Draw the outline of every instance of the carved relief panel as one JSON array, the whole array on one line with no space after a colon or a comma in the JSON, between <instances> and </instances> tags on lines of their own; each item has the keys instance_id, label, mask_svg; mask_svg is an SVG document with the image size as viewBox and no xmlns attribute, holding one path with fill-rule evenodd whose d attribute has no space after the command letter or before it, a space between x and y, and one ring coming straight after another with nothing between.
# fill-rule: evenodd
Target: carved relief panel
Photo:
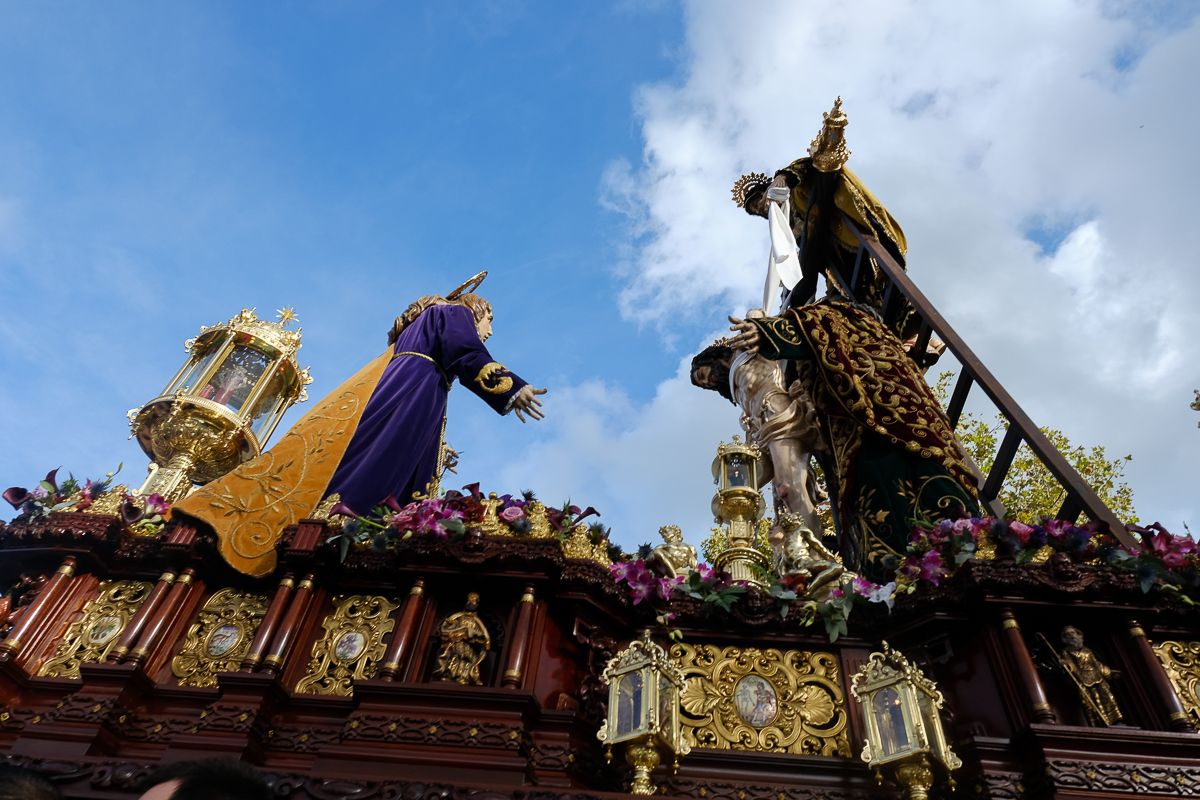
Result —
<instances>
[{"instance_id":1,"label":"carved relief panel","mask_svg":"<svg viewBox=\"0 0 1200 800\"><path fill-rule=\"evenodd\" d=\"M823 652L675 644L670 655L680 664L686 679L680 698L684 733L692 747L798 754L850 756L845 699L840 683L835 655Z\"/></svg>"},{"instance_id":2,"label":"carved relief panel","mask_svg":"<svg viewBox=\"0 0 1200 800\"><path fill-rule=\"evenodd\" d=\"M353 595L333 597L334 611L323 620L324 635L314 644L306 674L296 685L296 692L303 693L348 696L352 694L352 680L373 678L385 653L384 636L394 628L396 622L390 616L398 607L397 603L380 596Z\"/></svg>"},{"instance_id":3,"label":"carved relief panel","mask_svg":"<svg viewBox=\"0 0 1200 800\"><path fill-rule=\"evenodd\" d=\"M172 672L182 686L212 687L217 685L217 674L237 670L266 611L268 600L263 596L227 588L214 593L207 601L186 633L184 646L171 663Z\"/></svg>"},{"instance_id":4,"label":"carved relief panel","mask_svg":"<svg viewBox=\"0 0 1200 800\"><path fill-rule=\"evenodd\" d=\"M51 677L79 678L81 663L96 663L102 661L117 641L122 630L145 600L153 587L153 583L138 581L102 581L97 588L97 594L84 606L81 618L70 625L51 658L42 665L37 675Z\"/></svg>"},{"instance_id":5,"label":"carved relief panel","mask_svg":"<svg viewBox=\"0 0 1200 800\"><path fill-rule=\"evenodd\" d=\"M1194 725L1200 726L1200 642L1186 642L1164 641L1152 646L1173 685L1183 707Z\"/></svg>"}]
</instances>

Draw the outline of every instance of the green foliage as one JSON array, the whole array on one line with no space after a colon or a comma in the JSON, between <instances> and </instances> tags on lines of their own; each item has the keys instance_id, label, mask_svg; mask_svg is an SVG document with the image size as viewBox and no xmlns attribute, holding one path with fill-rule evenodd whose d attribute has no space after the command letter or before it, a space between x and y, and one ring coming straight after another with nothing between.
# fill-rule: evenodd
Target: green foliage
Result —
<instances>
[{"instance_id":1,"label":"green foliage","mask_svg":"<svg viewBox=\"0 0 1200 800\"><path fill-rule=\"evenodd\" d=\"M1041 431L1116 515L1122 521L1132 524L1139 522L1134 507L1132 488L1122 480L1127 463L1132 460L1131 454L1110 460L1103 446L1086 447L1072 444L1066 435L1057 429L1042 427ZM1065 494L1047 468L1040 462L1027 445L1023 444L1018 450L999 496L1010 518L1034 521L1046 516L1055 517L1065 498ZM999 413L992 424L970 413L964 412L955 431L967 452L986 476L994 461L996 452L1007 429L1007 422ZM942 372L933 388L943 407L948 401L952 372Z\"/></svg>"}]
</instances>

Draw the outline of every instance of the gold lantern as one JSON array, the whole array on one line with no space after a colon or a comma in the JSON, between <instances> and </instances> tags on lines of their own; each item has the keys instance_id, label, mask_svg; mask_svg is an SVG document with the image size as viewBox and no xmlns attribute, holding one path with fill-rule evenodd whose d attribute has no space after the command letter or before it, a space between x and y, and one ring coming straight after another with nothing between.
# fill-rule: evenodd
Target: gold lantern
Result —
<instances>
[{"instance_id":1,"label":"gold lantern","mask_svg":"<svg viewBox=\"0 0 1200 800\"><path fill-rule=\"evenodd\" d=\"M717 522L728 527L728 545L714 560L717 567L730 573L733 579L766 587L760 576L769 566L768 559L753 546L756 531L755 523L765 512L765 503L759 489L760 448L751 443L742 443L739 436L734 436L732 442L720 444L711 468L717 491L712 500L712 512Z\"/></svg>"},{"instance_id":2,"label":"gold lantern","mask_svg":"<svg viewBox=\"0 0 1200 800\"><path fill-rule=\"evenodd\" d=\"M613 746L623 744L627 761L634 771L631 789L632 794L647 795L655 793L656 788L650 781L651 774L666 756L671 758L674 770L678 768L678 758L690 752L690 746L682 737L679 716L679 696L684 680L683 672L669 657L667 652L652 640L648 629L607 663L601 679L609 687L608 714L597 735L606 746L607 757L611 760Z\"/></svg>"},{"instance_id":3,"label":"gold lantern","mask_svg":"<svg viewBox=\"0 0 1200 800\"><path fill-rule=\"evenodd\" d=\"M851 692L862 708L866 724L866 742L861 757L875 771L876 779L882 782L885 768L891 772L893 779L904 787L912 800L925 800L935 780L935 770L944 774L952 788L954 784L952 774L962 763L947 744L939 712L944 703L943 696L934 683L900 653L893 650L884 641L883 652L872 652L867 662L851 679Z\"/></svg>"},{"instance_id":4,"label":"gold lantern","mask_svg":"<svg viewBox=\"0 0 1200 800\"><path fill-rule=\"evenodd\" d=\"M260 454L286 410L294 403L304 401L311 375L298 367L296 354L301 345L301 330L286 327L287 323L297 318L289 307L280 311L278 323L259 319L253 309L245 309L223 325L202 326L199 335L184 342L189 358L157 398L129 412L132 434L152 462L139 494L160 493L169 503L184 497L194 484L207 483Z\"/></svg>"}]
</instances>

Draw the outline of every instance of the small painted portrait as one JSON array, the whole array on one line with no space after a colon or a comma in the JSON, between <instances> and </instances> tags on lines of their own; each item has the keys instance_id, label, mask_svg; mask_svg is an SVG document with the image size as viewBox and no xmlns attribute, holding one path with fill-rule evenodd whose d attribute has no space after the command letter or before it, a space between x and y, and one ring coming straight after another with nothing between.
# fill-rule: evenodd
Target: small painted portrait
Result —
<instances>
[{"instance_id":1,"label":"small painted portrait","mask_svg":"<svg viewBox=\"0 0 1200 800\"><path fill-rule=\"evenodd\" d=\"M340 661L351 661L358 658L365 649L366 639L361 632L354 630L343 632L335 642L333 650L334 658Z\"/></svg>"},{"instance_id":2,"label":"small painted portrait","mask_svg":"<svg viewBox=\"0 0 1200 800\"><path fill-rule=\"evenodd\" d=\"M119 616L109 615L97 619L90 628L87 634L88 643L94 645L102 645L115 638L123 626L123 621Z\"/></svg>"},{"instance_id":3,"label":"small painted portrait","mask_svg":"<svg viewBox=\"0 0 1200 800\"><path fill-rule=\"evenodd\" d=\"M762 728L774 720L778 711L778 698L774 687L763 677L756 675L747 675L739 681L734 691L734 700L738 714L745 723L755 728Z\"/></svg>"},{"instance_id":4,"label":"small painted portrait","mask_svg":"<svg viewBox=\"0 0 1200 800\"><path fill-rule=\"evenodd\" d=\"M209 636L206 647L206 653L211 657L218 658L227 654L236 647L241 638L241 632L237 625L231 624L224 624L213 631Z\"/></svg>"}]
</instances>

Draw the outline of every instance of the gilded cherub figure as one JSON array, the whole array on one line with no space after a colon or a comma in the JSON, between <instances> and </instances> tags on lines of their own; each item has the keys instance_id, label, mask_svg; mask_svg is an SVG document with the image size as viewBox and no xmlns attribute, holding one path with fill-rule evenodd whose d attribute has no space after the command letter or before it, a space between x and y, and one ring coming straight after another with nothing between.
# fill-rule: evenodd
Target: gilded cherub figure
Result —
<instances>
[{"instance_id":1,"label":"gilded cherub figure","mask_svg":"<svg viewBox=\"0 0 1200 800\"><path fill-rule=\"evenodd\" d=\"M779 510L769 538L775 557L775 571L781 577L788 575L804 575L808 581L807 594L813 594L819 589L842 577L845 570L840 558L829 550L807 523L804 517L795 513Z\"/></svg>"},{"instance_id":2,"label":"gilded cherub figure","mask_svg":"<svg viewBox=\"0 0 1200 800\"><path fill-rule=\"evenodd\" d=\"M1109 684L1109 679L1120 678L1120 672L1112 669L1101 662L1090 648L1085 647L1082 631L1072 626L1066 626L1061 633L1062 651L1059 655L1059 661L1080 692L1086 718L1090 724L1109 726L1122 721L1123 717Z\"/></svg>"},{"instance_id":3,"label":"gilded cherub figure","mask_svg":"<svg viewBox=\"0 0 1200 800\"><path fill-rule=\"evenodd\" d=\"M697 564L697 553L693 546L684 542L679 526L670 525L661 527L658 532L664 540L663 544L656 546L646 561L648 567L657 573L670 578L686 575L695 569Z\"/></svg>"},{"instance_id":4,"label":"gilded cherub figure","mask_svg":"<svg viewBox=\"0 0 1200 800\"><path fill-rule=\"evenodd\" d=\"M480 667L491 646L490 635L485 625L476 612L479 601L478 593L470 592L464 610L447 616L439 626L441 649L438 655L433 676L435 680L450 681L465 685L482 685Z\"/></svg>"}]
</instances>

